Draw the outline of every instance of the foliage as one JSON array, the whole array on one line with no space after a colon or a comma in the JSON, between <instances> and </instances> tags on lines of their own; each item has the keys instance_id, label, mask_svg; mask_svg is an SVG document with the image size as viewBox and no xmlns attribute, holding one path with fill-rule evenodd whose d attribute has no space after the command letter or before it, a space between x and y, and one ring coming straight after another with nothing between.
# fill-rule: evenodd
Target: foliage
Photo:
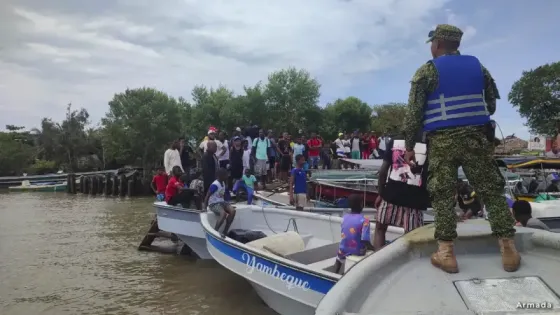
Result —
<instances>
[{"instance_id":1,"label":"foliage","mask_svg":"<svg viewBox=\"0 0 560 315\"><path fill-rule=\"evenodd\" d=\"M147 171L152 168L152 163L161 160L163 153L173 139L177 139L180 134L182 127L181 117L185 116L185 106L161 91L150 88L141 88L139 89L128 89L123 93L115 94L113 98L109 103L109 110L102 122L104 133L102 139L104 149L107 156L121 162L132 164L138 163Z\"/></svg>"},{"instance_id":2,"label":"foliage","mask_svg":"<svg viewBox=\"0 0 560 315\"><path fill-rule=\"evenodd\" d=\"M349 97L345 99L338 99L333 103L326 106L324 110L323 127L321 131L322 136L332 139L335 139L339 132L343 132L347 133L355 130L370 131L372 111L372 108L366 103L355 97Z\"/></svg>"},{"instance_id":3,"label":"foliage","mask_svg":"<svg viewBox=\"0 0 560 315\"><path fill-rule=\"evenodd\" d=\"M304 70L298 70L294 68L274 72L268 76L268 82L265 87L264 94L266 101L267 112L266 117L269 121L263 121L267 127L276 130L283 130L291 133L317 131L321 124L321 110L318 104L320 93L320 85L317 80L311 77L310 73Z\"/></svg>"},{"instance_id":4,"label":"foliage","mask_svg":"<svg viewBox=\"0 0 560 315\"><path fill-rule=\"evenodd\" d=\"M41 175L51 173L55 173L57 170L58 172L57 163L54 161L43 160L37 159L32 165L31 164L27 170L28 175Z\"/></svg>"},{"instance_id":5,"label":"foliage","mask_svg":"<svg viewBox=\"0 0 560 315\"><path fill-rule=\"evenodd\" d=\"M372 128L377 134L381 134L385 133L397 136L401 134L403 122L405 118L407 109L407 104L401 103L391 103L384 105L378 105L373 107Z\"/></svg>"},{"instance_id":6,"label":"foliage","mask_svg":"<svg viewBox=\"0 0 560 315\"><path fill-rule=\"evenodd\" d=\"M524 71L520 79L513 84L511 91L508 96L510 102L519 112L521 116L527 119L527 125L533 133L549 136L555 136L559 127L560 117L560 62L556 62L551 64L546 64L535 69Z\"/></svg>"},{"instance_id":7,"label":"foliage","mask_svg":"<svg viewBox=\"0 0 560 315\"><path fill-rule=\"evenodd\" d=\"M23 135L14 131L10 132L4 132L0 133L0 174L5 175L20 175L33 159L34 157L34 147L22 140Z\"/></svg>"}]
</instances>

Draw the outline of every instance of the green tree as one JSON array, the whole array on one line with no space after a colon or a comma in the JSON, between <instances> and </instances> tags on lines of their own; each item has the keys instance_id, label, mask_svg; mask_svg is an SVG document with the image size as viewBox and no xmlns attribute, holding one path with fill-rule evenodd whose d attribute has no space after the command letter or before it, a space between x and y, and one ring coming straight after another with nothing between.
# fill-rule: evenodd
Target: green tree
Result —
<instances>
[{"instance_id":1,"label":"green tree","mask_svg":"<svg viewBox=\"0 0 560 315\"><path fill-rule=\"evenodd\" d=\"M508 96L509 101L518 111L521 116L527 119L527 125L534 133L543 135L552 136L556 135L559 126L560 118L560 61L555 63L547 64L531 70L523 72L521 78L513 84L512 88Z\"/></svg>"},{"instance_id":2,"label":"green tree","mask_svg":"<svg viewBox=\"0 0 560 315\"><path fill-rule=\"evenodd\" d=\"M264 96L266 101L265 105L267 110L266 120L263 119L264 125L279 132L286 131L292 133L296 133L300 130L306 131L317 131L322 122L321 110L318 104L320 93L320 85L317 80L311 77L310 73L302 69L289 68L275 72L269 75L268 82L265 87Z\"/></svg>"},{"instance_id":3,"label":"green tree","mask_svg":"<svg viewBox=\"0 0 560 315\"><path fill-rule=\"evenodd\" d=\"M372 121L371 122L372 130L379 134L387 133L395 136L402 134L402 128L403 122L406 116L407 104L401 103L390 103L383 105L377 105L373 107Z\"/></svg>"},{"instance_id":4,"label":"green tree","mask_svg":"<svg viewBox=\"0 0 560 315\"><path fill-rule=\"evenodd\" d=\"M22 174L30 163L32 163L35 155L35 149L30 145L24 141L22 141L16 131L12 131L10 132L0 132L0 175L22 175Z\"/></svg>"},{"instance_id":5,"label":"green tree","mask_svg":"<svg viewBox=\"0 0 560 315\"><path fill-rule=\"evenodd\" d=\"M338 99L333 103L326 106L324 110L324 119L322 131L323 137L327 136L334 139L339 132L350 132L357 129L364 131L369 131L371 123L372 108L366 103L355 97L349 97L345 99Z\"/></svg>"},{"instance_id":6,"label":"green tree","mask_svg":"<svg viewBox=\"0 0 560 315\"><path fill-rule=\"evenodd\" d=\"M192 123L195 134L199 137L203 136L211 125L221 129L226 128L223 124L228 124L227 110L225 113L223 109L232 104L235 98L234 92L228 89L224 86L221 86L216 89L211 88L209 89L203 86L196 86L192 92L193 101L192 114Z\"/></svg>"},{"instance_id":7,"label":"green tree","mask_svg":"<svg viewBox=\"0 0 560 315\"><path fill-rule=\"evenodd\" d=\"M61 166L69 171L74 171L91 168L87 164L79 166L79 160L91 153L88 147L88 139L87 126L89 123L89 114L86 109L73 110L71 104L68 104L65 119L60 123L55 122L51 119L45 117L41 122L41 129L33 129L32 132L36 138L36 142L38 151L37 154L40 159L46 161L54 161L57 166Z\"/></svg>"},{"instance_id":8,"label":"green tree","mask_svg":"<svg viewBox=\"0 0 560 315\"><path fill-rule=\"evenodd\" d=\"M103 144L107 157L113 158L122 163L134 164L140 163L145 173L151 170L155 163L161 161L164 152L169 143L180 136L183 110L177 101L163 92L150 88L140 88L138 89L128 89L123 93L115 94L113 98L109 103L109 111L102 120L102 126L104 127Z\"/></svg>"},{"instance_id":9,"label":"green tree","mask_svg":"<svg viewBox=\"0 0 560 315\"><path fill-rule=\"evenodd\" d=\"M61 146L64 150L70 170L78 170L78 158L80 158L88 153L86 148L87 138L86 128L89 123L89 113L83 108L76 110L72 110L72 105L68 104L65 118L60 125L61 136L60 143Z\"/></svg>"}]
</instances>

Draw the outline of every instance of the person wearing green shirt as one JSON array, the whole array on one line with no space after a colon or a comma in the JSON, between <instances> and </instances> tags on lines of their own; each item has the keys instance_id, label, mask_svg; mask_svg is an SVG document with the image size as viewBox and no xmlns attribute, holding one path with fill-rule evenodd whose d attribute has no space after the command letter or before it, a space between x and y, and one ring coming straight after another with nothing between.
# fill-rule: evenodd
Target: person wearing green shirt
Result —
<instances>
[{"instance_id":1,"label":"person wearing green shirt","mask_svg":"<svg viewBox=\"0 0 560 315\"><path fill-rule=\"evenodd\" d=\"M246 169L244 174L241 179L237 182L233 188L234 193L238 194L237 193L237 192L240 187L244 187L247 193L247 204L252 204L252 200L254 195L254 185L257 181L256 176L252 175L250 170Z\"/></svg>"}]
</instances>

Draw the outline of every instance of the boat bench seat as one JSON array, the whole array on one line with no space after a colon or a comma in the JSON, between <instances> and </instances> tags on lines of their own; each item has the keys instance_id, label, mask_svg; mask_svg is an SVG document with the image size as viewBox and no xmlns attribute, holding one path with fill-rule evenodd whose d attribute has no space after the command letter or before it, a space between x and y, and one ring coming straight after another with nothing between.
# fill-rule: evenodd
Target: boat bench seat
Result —
<instances>
[{"instance_id":1,"label":"boat bench seat","mask_svg":"<svg viewBox=\"0 0 560 315\"><path fill-rule=\"evenodd\" d=\"M276 234L247 243L246 245L276 254L276 255L284 257L304 250L305 246L304 240L298 233L293 231L288 232Z\"/></svg>"},{"instance_id":2,"label":"boat bench seat","mask_svg":"<svg viewBox=\"0 0 560 315\"><path fill-rule=\"evenodd\" d=\"M337 254L339 247L339 243L330 243L322 245L316 247L307 249L299 252L294 253L286 257L286 258L303 264L310 265L326 260L330 259ZM331 263L334 264L334 261L331 260Z\"/></svg>"},{"instance_id":3,"label":"boat bench seat","mask_svg":"<svg viewBox=\"0 0 560 315\"><path fill-rule=\"evenodd\" d=\"M308 265L309 267L315 269L319 269L323 270L328 269L334 266L336 259L336 257L331 257Z\"/></svg>"}]
</instances>

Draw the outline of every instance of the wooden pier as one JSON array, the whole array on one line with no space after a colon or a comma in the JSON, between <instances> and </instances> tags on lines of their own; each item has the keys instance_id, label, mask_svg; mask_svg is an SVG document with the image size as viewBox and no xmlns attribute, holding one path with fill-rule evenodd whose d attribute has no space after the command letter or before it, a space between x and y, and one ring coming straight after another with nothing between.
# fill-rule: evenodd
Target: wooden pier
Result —
<instances>
[{"instance_id":1,"label":"wooden pier","mask_svg":"<svg viewBox=\"0 0 560 315\"><path fill-rule=\"evenodd\" d=\"M144 184L141 179L141 171L135 169L130 170L116 171L89 175L67 174L66 180L67 182L67 193L74 194L80 193L92 196L100 195L101 196L129 196L129 197L152 194L151 189Z\"/></svg>"}]
</instances>

